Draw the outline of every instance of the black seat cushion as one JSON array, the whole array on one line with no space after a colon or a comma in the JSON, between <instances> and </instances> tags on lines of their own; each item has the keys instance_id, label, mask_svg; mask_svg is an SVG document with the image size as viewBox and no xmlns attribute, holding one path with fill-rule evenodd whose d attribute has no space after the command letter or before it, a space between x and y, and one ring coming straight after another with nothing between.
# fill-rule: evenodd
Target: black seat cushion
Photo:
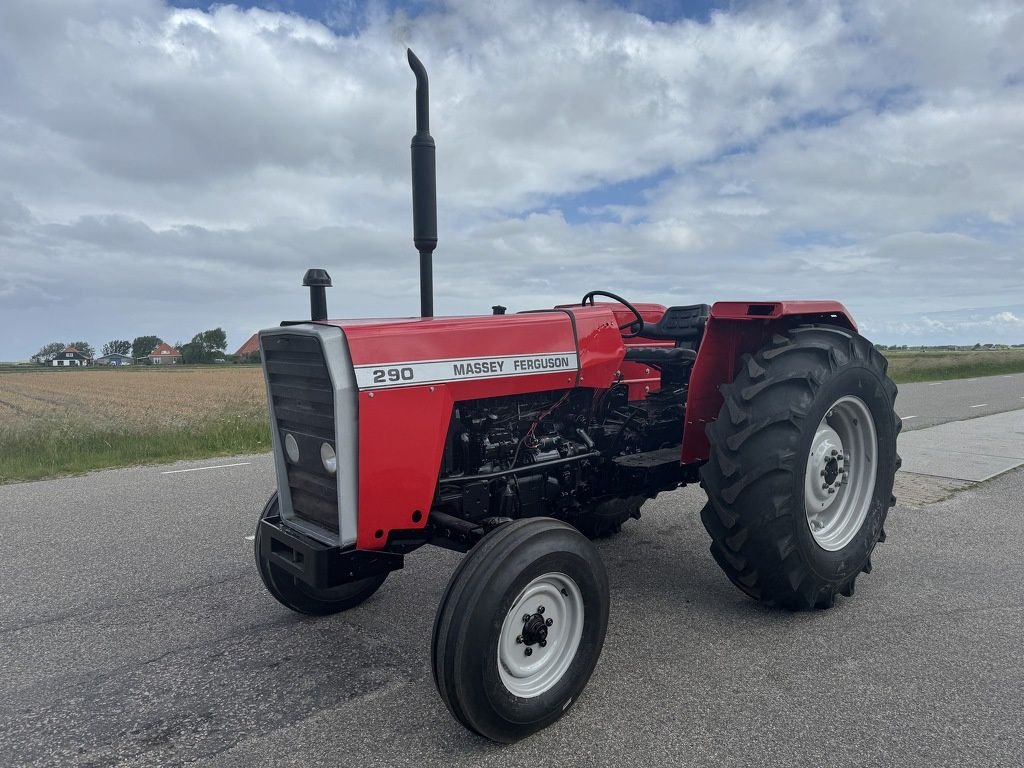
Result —
<instances>
[{"instance_id":1,"label":"black seat cushion","mask_svg":"<svg viewBox=\"0 0 1024 768\"><path fill-rule=\"evenodd\" d=\"M699 342L702 336L709 316L710 306L705 304L686 306L678 306L668 308L659 322L653 325L645 324L640 336L652 339Z\"/></svg>"}]
</instances>

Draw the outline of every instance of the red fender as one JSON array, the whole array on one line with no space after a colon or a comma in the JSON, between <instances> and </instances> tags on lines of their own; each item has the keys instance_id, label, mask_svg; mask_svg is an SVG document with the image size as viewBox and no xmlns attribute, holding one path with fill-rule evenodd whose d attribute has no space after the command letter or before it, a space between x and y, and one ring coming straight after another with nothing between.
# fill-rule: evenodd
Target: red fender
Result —
<instances>
[{"instance_id":1,"label":"red fender","mask_svg":"<svg viewBox=\"0 0 1024 768\"><path fill-rule=\"evenodd\" d=\"M755 352L765 346L772 335L801 323L816 322L842 326L856 331L857 327L850 314L841 303L833 301L783 301L779 302L719 302L713 305L690 379L687 401L681 460L685 464L704 462L709 456L709 444L705 431L706 425L717 419L723 400L719 390L720 386L733 380L743 354Z\"/></svg>"}]
</instances>

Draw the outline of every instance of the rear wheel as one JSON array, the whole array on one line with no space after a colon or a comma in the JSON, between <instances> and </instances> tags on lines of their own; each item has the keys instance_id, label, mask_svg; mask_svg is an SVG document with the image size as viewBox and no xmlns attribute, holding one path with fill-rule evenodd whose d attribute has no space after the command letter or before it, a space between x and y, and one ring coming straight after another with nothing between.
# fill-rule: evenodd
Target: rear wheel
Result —
<instances>
[{"instance_id":1,"label":"rear wheel","mask_svg":"<svg viewBox=\"0 0 1024 768\"><path fill-rule=\"evenodd\" d=\"M296 612L313 615L327 615L337 613L359 605L375 593L385 580L387 573L370 577L336 587L319 590L301 581L261 556L262 525L258 525L255 537L255 556L260 576L269 593L282 604ZM264 508L260 520L270 517L276 517L280 514L278 494L274 492Z\"/></svg>"},{"instance_id":2,"label":"rear wheel","mask_svg":"<svg viewBox=\"0 0 1024 768\"><path fill-rule=\"evenodd\" d=\"M607 577L598 553L590 542L569 524L547 518L528 518L509 523L487 534L465 558L453 575L441 601L435 621L432 649L434 677L440 694L451 714L469 729L492 740L509 744L555 722L569 709L584 688L598 660L607 627L609 596Z\"/></svg>"},{"instance_id":3,"label":"rear wheel","mask_svg":"<svg viewBox=\"0 0 1024 768\"><path fill-rule=\"evenodd\" d=\"M766 348L746 357L733 383L722 387L724 403L717 420L707 428L712 453L700 473L709 498L701 518L712 539L711 553L733 583L753 598L792 609L828 608L838 594L852 596L857 575L871 570L871 553L884 534L883 525L891 504L894 474L900 464L895 445L901 422L893 410L896 388L887 375L887 362L866 339L848 330L830 326L804 326L774 337Z\"/></svg>"}]
</instances>

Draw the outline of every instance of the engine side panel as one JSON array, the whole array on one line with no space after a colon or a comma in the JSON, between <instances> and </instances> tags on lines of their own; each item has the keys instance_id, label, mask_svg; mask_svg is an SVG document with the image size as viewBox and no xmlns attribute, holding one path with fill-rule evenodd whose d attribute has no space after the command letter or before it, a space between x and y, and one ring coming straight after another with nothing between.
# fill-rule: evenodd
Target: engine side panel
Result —
<instances>
[{"instance_id":1,"label":"engine side panel","mask_svg":"<svg viewBox=\"0 0 1024 768\"><path fill-rule=\"evenodd\" d=\"M681 459L684 464L700 462L708 458L709 444L705 431L706 425L717 419L723 400L718 387L733 380L742 355L755 352L763 347L773 334L802 322L824 322L857 330L851 315L841 303L832 301L786 301L782 302L717 302L713 306L691 375L687 400Z\"/></svg>"},{"instance_id":2,"label":"engine side panel","mask_svg":"<svg viewBox=\"0 0 1024 768\"><path fill-rule=\"evenodd\" d=\"M611 310L590 307L513 315L364 322L327 321L345 331L359 389L359 516L357 548L374 550L385 546L389 532L425 527L434 495L454 403L494 397L570 389L580 386L601 388L610 386L622 362L624 348Z\"/></svg>"}]
</instances>

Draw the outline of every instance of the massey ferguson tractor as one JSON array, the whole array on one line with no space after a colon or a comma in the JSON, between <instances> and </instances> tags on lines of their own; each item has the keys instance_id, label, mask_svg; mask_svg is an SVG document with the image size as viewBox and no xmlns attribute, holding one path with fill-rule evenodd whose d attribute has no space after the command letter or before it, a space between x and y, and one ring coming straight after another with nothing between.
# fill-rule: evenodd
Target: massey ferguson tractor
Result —
<instances>
[{"instance_id":1,"label":"massey ferguson tractor","mask_svg":"<svg viewBox=\"0 0 1024 768\"><path fill-rule=\"evenodd\" d=\"M468 553L452 575L437 610L432 639L432 667L437 688L450 713L471 731L497 742L514 742L554 722L577 700L598 662L609 617L609 579L591 538L613 535L657 494L700 482L709 497L700 517L711 538L710 552L730 581L751 598L789 610L829 609L840 594L851 598L858 575L869 571L892 498L899 419L894 412L895 388L883 359L839 302L762 300L666 307L589 289L578 302L510 314L497 305L489 315L433 318L431 260L437 240L433 138L429 135L427 74L411 50L407 57L417 79L417 131L412 141L414 242L420 254L421 318L328 320L325 288L332 284L325 270L307 271L312 317L260 332L278 487L263 510L254 542L258 570L269 592L286 607L305 614L334 614L364 603L412 551L429 544Z\"/></svg>"}]
</instances>

